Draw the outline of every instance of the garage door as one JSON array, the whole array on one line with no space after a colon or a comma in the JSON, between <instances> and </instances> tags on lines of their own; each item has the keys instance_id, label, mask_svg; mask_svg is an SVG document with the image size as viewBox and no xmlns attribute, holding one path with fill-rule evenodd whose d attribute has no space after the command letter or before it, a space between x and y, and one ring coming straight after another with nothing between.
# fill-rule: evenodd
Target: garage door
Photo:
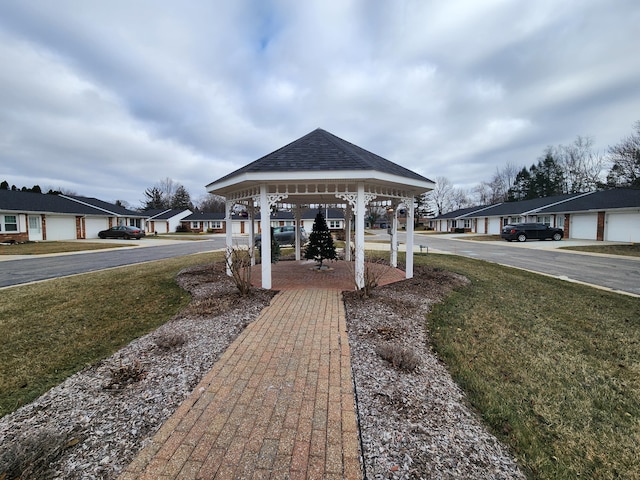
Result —
<instances>
[{"instance_id":1,"label":"garage door","mask_svg":"<svg viewBox=\"0 0 640 480\"><path fill-rule=\"evenodd\" d=\"M498 235L501 233L501 225L500 218L496 217L490 217L489 220L488 230L487 234Z\"/></svg>"},{"instance_id":2,"label":"garage door","mask_svg":"<svg viewBox=\"0 0 640 480\"><path fill-rule=\"evenodd\" d=\"M85 222L85 226L86 232L85 237L88 239L94 238L98 238L98 231L104 230L108 228L108 219L101 217L86 217Z\"/></svg>"},{"instance_id":3,"label":"garage door","mask_svg":"<svg viewBox=\"0 0 640 480\"><path fill-rule=\"evenodd\" d=\"M597 238L597 214L575 214L570 216L570 238L596 240Z\"/></svg>"},{"instance_id":4,"label":"garage door","mask_svg":"<svg viewBox=\"0 0 640 480\"><path fill-rule=\"evenodd\" d=\"M635 242L640 242L640 213L611 213L606 215L605 222L605 240L610 241Z\"/></svg>"},{"instance_id":5,"label":"garage door","mask_svg":"<svg viewBox=\"0 0 640 480\"><path fill-rule=\"evenodd\" d=\"M46 216L46 240L73 240L77 238L76 231L76 224L75 217L58 217Z\"/></svg>"}]
</instances>

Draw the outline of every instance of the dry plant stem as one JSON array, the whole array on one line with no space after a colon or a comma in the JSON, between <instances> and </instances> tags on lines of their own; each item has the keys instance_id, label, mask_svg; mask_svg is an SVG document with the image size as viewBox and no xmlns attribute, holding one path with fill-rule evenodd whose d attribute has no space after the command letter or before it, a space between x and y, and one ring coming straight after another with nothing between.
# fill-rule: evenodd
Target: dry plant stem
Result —
<instances>
[{"instance_id":1,"label":"dry plant stem","mask_svg":"<svg viewBox=\"0 0 640 480\"><path fill-rule=\"evenodd\" d=\"M242 295L247 295L251 289L251 251L235 248L229 251L225 258L227 266L231 272L233 280L237 288Z\"/></svg>"}]
</instances>

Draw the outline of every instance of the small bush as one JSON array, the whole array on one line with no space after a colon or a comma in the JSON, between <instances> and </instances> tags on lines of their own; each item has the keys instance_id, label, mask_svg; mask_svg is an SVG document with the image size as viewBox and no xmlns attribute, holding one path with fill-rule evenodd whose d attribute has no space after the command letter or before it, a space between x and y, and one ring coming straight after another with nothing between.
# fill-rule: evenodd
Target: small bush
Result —
<instances>
[{"instance_id":1,"label":"small bush","mask_svg":"<svg viewBox=\"0 0 640 480\"><path fill-rule=\"evenodd\" d=\"M132 383L135 383L145 378L148 372L144 368L142 364L137 360L131 364L127 365L120 364L119 367L111 369L111 379L105 388L110 389L121 389Z\"/></svg>"},{"instance_id":2,"label":"small bush","mask_svg":"<svg viewBox=\"0 0 640 480\"><path fill-rule=\"evenodd\" d=\"M250 251L236 248L232 248L227 253L225 258L226 264L230 271L234 282L241 295L246 295L250 293L251 289L251 274L252 270L251 265L251 255Z\"/></svg>"},{"instance_id":3,"label":"small bush","mask_svg":"<svg viewBox=\"0 0 640 480\"><path fill-rule=\"evenodd\" d=\"M365 298L369 297L374 289L379 285L381 280L388 272L390 268L387 261L382 258L372 257L374 258L366 258L364 266L364 284L362 288L358 289L360 295Z\"/></svg>"},{"instance_id":4,"label":"small bush","mask_svg":"<svg viewBox=\"0 0 640 480\"><path fill-rule=\"evenodd\" d=\"M171 332L164 332L157 335L154 339L154 343L160 348L164 350L171 350L180 347L186 343L186 339L185 335L179 333Z\"/></svg>"},{"instance_id":5,"label":"small bush","mask_svg":"<svg viewBox=\"0 0 640 480\"><path fill-rule=\"evenodd\" d=\"M50 429L44 429L34 432L26 432L20 437L0 447L0 479L53 478L53 474L50 470L50 464L58 458L64 450L78 443L78 438L73 436L74 432L61 432Z\"/></svg>"},{"instance_id":6,"label":"small bush","mask_svg":"<svg viewBox=\"0 0 640 480\"><path fill-rule=\"evenodd\" d=\"M383 359L391 363L394 368L407 372L413 372L421 363L418 355L412 350L397 344L386 343L379 345L376 349L376 353Z\"/></svg>"}]
</instances>

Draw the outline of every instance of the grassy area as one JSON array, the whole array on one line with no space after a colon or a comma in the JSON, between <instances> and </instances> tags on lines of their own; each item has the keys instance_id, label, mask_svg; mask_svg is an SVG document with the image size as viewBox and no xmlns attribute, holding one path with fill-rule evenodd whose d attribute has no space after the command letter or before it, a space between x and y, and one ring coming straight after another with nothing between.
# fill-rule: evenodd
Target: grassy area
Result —
<instances>
[{"instance_id":1,"label":"grassy area","mask_svg":"<svg viewBox=\"0 0 640 480\"><path fill-rule=\"evenodd\" d=\"M562 249L596 253L618 255L640 257L640 244L636 243L635 244L625 245L602 245L562 247Z\"/></svg>"},{"instance_id":2,"label":"grassy area","mask_svg":"<svg viewBox=\"0 0 640 480\"><path fill-rule=\"evenodd\" d=\"M0 255L39 255L57 253L65 253L83 251L96 250L129 246L129 243L118 244L116 243L93 243L89 241L75 242L53 241L45 242L29 242L20 244L6 245L0 245Z\"/></svg>"},{"instance_id":3,"label":"grassy area","mask_svg":"<svg viewBox=\"0 0 640 480\"><path fill-rule=\"evenodd\" d=\"M531 479L587 479L640 478L640 348L640 299L612 293L468 258L442 255L416 256L416 264L426 264L462 273L471 280L471 285L454 293L443 303L435 307L427 322L435 348L467 395L468 399L496 435L509 445Z\"/></svg>"},{"instance_id":4,"label":"grassy area","mask_svg":"<svg viewBox=\"0 0 640 480\"><path fill-rule=\"evenodd\" d=\"M189 266L223 259L220 255L199 254L44 282L2 290L0 304L0 336L3 340L0 368L0 417L31 401L75 372L112 354L136 338L153 330L167 321L188 303L189 295L176 284L174 279L178 271Z\"/></svg>"},{"instance_id":5,"label":"grassy area","mask_svg":"<svg viewBox=\"0 0 640 480\"><path fill-rule=\"evenodd\" d=\"M500 235L469 235L467 239L477 241L504 241L501 237Z\"/></svg>"}]
</instances>

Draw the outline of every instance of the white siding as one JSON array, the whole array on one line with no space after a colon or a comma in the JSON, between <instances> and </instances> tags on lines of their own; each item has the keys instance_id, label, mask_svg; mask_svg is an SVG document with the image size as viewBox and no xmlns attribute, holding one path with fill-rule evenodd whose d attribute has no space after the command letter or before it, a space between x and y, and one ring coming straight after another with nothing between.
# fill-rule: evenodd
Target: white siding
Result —
<instances>
[{"instance_id":1,"label":"white siding","mask_svg":"<svg viewBox=\"0 0 640 480\"><path fill-rule=\"evenodd\" d=\"M597 213L592 214L571 214L570 219L570 238L579 239L596 240L597 236Z\"/></svg>"},{"instance_id":2,"label":"white siding","mask_svg":"<svg viewBox=\"0 0 640 480\"><path fill-rule=\"evenodd\" d=\"M626 213L607 213L605 219L605 231L604 240L609 241L636 242L640 242L640 212L628 212Z\"/></svg>"},{"instance_id":3,"label":"white siding","mask_svg":"<svg viewBox=\"0 0 640 480\"><path fill-rule=\"evenodd\" d=\"M76 233L76 221L74 216L53 216L47 215L46 220L46 240L74 240L77 238Z\"/></svg>"}]
</instances>

